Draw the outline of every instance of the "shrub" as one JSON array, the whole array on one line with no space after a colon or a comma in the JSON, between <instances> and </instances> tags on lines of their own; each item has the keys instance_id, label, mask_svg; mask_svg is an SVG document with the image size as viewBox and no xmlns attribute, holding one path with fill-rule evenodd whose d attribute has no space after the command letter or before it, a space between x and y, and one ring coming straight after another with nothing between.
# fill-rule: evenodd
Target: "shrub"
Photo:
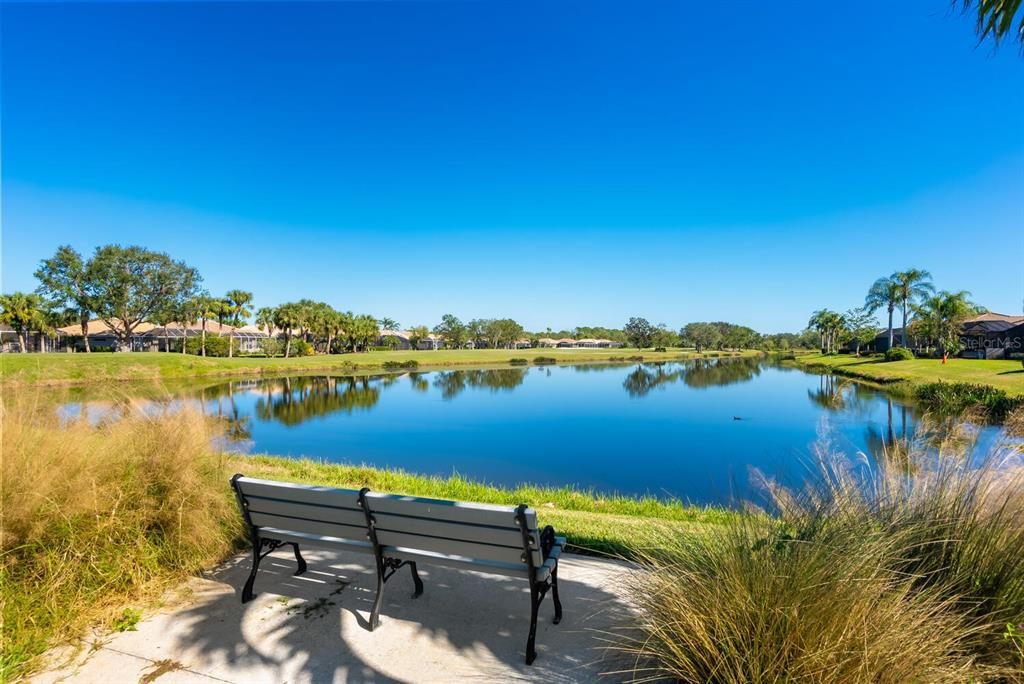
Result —
<instances>
[{"instance_id":1,"label":"shrub","mask_svg":"<svg viewBox=\"0 0 1024 684\"><path fill-rule=\"evenodd\" d=\"M309 356L314 354L314 350L311 344L306 340L299 338L292 338L291 345L290 356L295 357L302 357Z\"/></svg>"},{"instance_id":2,"label":"shrub","mask_svg":"<svg viewBox=\"0 0 1024 684\"><path fill-rule=\"evenodd\" d=\"M387 361L382 364L382 368L389 371L400 370L412 370L416 369L420 366L416 360L406 360L402 361Z\"/></svg>"},{"instance_id":3,"label":"shrub","mask_svg":"<svg viewBox=\"0 0 1024 684\"><path fill-rule=\"evenodd\" d=\"M205 346L206 356L211 357L228 357L228 345L231 344L233 348L233 354L238 354L239 350L239 344L237 339L225 336L219 336L208 333L206 337ZM196 355L200 355L202 350L202 340L201 336L194 336L186 339L186 353Z\"/></svg>"},{"instance_id":4,"label":"shrub","mask_svg":"<svg viewBox=\"0 0 1024 684\"><path fill-rule=\"evenodd\" d=\"M268 357L274 357L283 355L284 347L281 341L275 338L264 338L259 341L260 348L264 355Z\"/></svg>"},{"instance_id":5,"label":"shrub","mask_svg":"<svg viewBox=\"0 0 1024 684\"><path fill-rule=\"evenodd\" d=\"M548 365L557 363L557 359L552 357L537 356L533 359L533 363L537 365Z\"/></svg>"},{"instance_id":6,"label":"shrub","mask_svg":"<svg viewBox=\"0 0 1024 684\"><path fill-rule=\"evenodd\" d=\"M641 355L635 355L633 356L627 357L627 359L625 360L636 362L640 362L644 360L644 357Z\"/></svg>"},{"instance_id":7,"label":"shrub","mask_svg":"<svg viewBox=\"0 0 1024 684\"><path fill-rule=\"evenodd\" d=\"M525 358L513 358L508 362L512 365L519 366L528 364L529 360Z\"/></svg>"},{"instance_id":8,"label":"shrub","mask_svg":"<svg viewBox=\"0 0 1024 684\"><path fill-rule=\"evenodd\" d=\"M838 466L824 471L820 485L799 493L772 487L777 518L751 513L714 530L706 540L692 535L671 537L642 552L645 571L635 576L630 592L641 613L640 629L616 647L637 659L636 679L723 682L779 681L1021 681L1017 652L1004 636L1007 622L1024 614L1024 472L1001 469L995 456L976 468L961 452L944 453L937 461L923 446L938 435L932 432L899 453L889 453L871 479L858 478ZM837 463L835 454L819 453L823 463Z\"/></svg>"},{"instance_id":9,"label":"shrub","mask_svg":"<svg viewBox=\"0 0 1024 684\"><path fill-rule=\"evenodd\" d=\"M906 348L902 347L892 347L885 352L884 357L885 361L888 362L910 360L915 358L913 352Z\"/></svg>"},{"instance_id":10,"label":"shrub","mask_svg":"<svg viewBox=\"0 0 1024 684\"><path fill-rule=\"evenodd\" d=\"M662 346L660 347L655 347L653 351L656 352L665 352L668 350L664 347Z\"/></svg>"},{"instance_id":11,"label":"shrub","mask_svg":"<svg viewBox=\"0 0 1024 684\"><path fill-rule=\"evenodd\" d=\"M3 451L1 503L4 514L0 559L3 629L0 638L0 681L11 681L33 667L35 658L58 640L76 637L95 620L108 627L125 618L125 607L157 596L170 585L227 557L241 531L238 513L226 488L227 476L218 457L209 452L214 425L196 412L182 411L158 418L127 405L126 418L94 424L84 419L60 425L56 412L36 412L7 405L2 410Z\"/></svg>"},{"instance_id":12,"label":"shrub","mask_svg":"<svg viewBox=\"0 0 1024 684\"><path fill-rule=\"evenodd\" d=\"M1024 404L1024 399L1009 396L1002 390L990 386L965 383L934 382L916 386L913 395L930 409L946 414L958 414L972 407L981 407L992 420L1001 421L1015 408Z\"/></svg>"}]
</instances>

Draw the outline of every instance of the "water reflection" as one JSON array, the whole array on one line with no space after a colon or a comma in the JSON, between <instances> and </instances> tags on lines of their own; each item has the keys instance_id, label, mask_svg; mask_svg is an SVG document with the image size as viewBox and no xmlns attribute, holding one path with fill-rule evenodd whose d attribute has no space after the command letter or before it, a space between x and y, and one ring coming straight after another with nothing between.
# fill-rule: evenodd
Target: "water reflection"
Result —
<instances>
[{"instance_id":1,"label":"water reflection","mask_svg":"<svg viewBox=\"0 0 1024 684\"><path fill-rule=\"evenodd\" d=\"M719 359L556 366L390 373L373 375L325 375L222 381L173 387L123 386L105 395L98 389L70 388L57 397L62 415L112 421L129 410L164 411L191 405L222 422L232 449L403 469L440 476L456 473L509 486L523 482L590 487L603 491L678 497L701 503L728 502L744 493L749 467L794 484L805 475L822 422L835 429L837 450L859 461L897 463L906 444L927 439L928 425L913 408L876 389L837 378L777 367L765 359L723 358ZM622 454L629 454L628 468L623 466Z\"/></svg>"},{"instance_id":2,"label":"water reflection","mask_svg":"<svg viewBox=\"0 0 1024 684\"><path fill-rule=\"evenodd\" d=\"M527 369L519 368L508 368L510 369L461 370L436 372L434 387L440 390L442 398L446 400L451 400L468 389L485 388L494 391L510 391L520 386L526 377Z\"/></svg>"},{"instance_id":3,"label":"water reflection","mask_svg":"<svg viewBox=\"0 0 1024 684\"><path fill-rule=\"evenodd\" d=\"M381 393L381 383L369 376L354 376L346 377L328 376L324 377L299 377L265 381L258 391L263 395L255 402L255 415L262 420L274 420L288 426L298 425L308 420L339 412L365 411L371 409L378 403Z\"/></svg>"},{"instance_id":4,"label":"water reflection","mask_svg":"<svg viewBox=\"0 0 1024 684\"><path fill-rule=\"evenodd\" d=\"M749 382L761 373L761 360L757 358L739 358L735 359L699 359L682 362L668 362L640 364L624 379L623 387L631 398L644 397L652 391L682 381L687 387L698 389Z\"/></svg>"}]
</instances>

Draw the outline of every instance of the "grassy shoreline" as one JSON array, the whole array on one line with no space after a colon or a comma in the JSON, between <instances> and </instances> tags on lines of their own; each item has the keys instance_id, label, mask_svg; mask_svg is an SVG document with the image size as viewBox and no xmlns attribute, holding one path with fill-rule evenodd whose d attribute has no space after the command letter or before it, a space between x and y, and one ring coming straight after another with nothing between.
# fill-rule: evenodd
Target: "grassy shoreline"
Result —
<instances>
[{"instance_id":1,"label":"grassy shoreline","mask_svg":"<svg viewBox=\"0 0 1024 684\"><path fill-rule=\"evenodd\" d=\"M475 350L389 351L336 355L321 355L293 358L216 358L157 352L72 354L0 354L0 382L12 386L35 385L77 385L116 380L171 380L189 378L268 376L314 372L356 373L385 370L385 364L415 361L421 371L457 367L508 366L513 359L527 359L531 364L541 357L555 360L557 364L580 363L602 363L626 360L665 361L726 356L758 356L759 351L697 353L693 350L676 349L663 352L632 349L524 349L520 350Z\"/></svg>"},{"instance_id":2,"label":"grassy shoreline","mask_svg":"<svg viewBox=\"0 0 1024 684\"><path fill-rule=\"evenodd\" d=\"M917 359L887 362L877 357L858 357L851 355L831 355L811 354L796 356L791 362L805 370L830 372L892 388L894 384L902 383L907 394L913 394L913 388L929 383L939 382L984 385L1001 390L1011 397L1024 397L1024 372L1019 361L1005 360L950 359L944 366L940 359Z\"/></svg>"}]
</instances>

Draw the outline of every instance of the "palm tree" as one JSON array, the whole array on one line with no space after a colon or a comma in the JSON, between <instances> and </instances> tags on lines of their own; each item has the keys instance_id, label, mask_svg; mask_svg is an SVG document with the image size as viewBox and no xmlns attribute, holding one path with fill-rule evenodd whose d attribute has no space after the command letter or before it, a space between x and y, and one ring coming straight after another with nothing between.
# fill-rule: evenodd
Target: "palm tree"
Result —
<instances>
[{"instance_id":1,"label":"palm tree","mask_svg":"<svg viewBox=\"0 0 1024 684\"><path fill-rule=\"evenodd\" d=\"M935 290L931 280L931 275L927 270L909 269L905 271L894 273L890 279L897 283L902 312L902 347L908 347L908 340L907 327L910 308L915 302L933 294Z\"/></svg>"},{"instance_id":2,"label":"palm tree","mask_svg":"<svg viewBox=\"0 0 1024 684\"><path fill-rule=\"evenodd\" d=\"M293 332L296 328L305 328L306 322L304 317L305 307L300 304L292 303L287 303L277 307L274 311L273 322L274 326L284 331L286 340L285 353L285 358L290 357L291 343Z\"/></svg>"},{"instance_id":3,"label":"palm tree","mask_svg":"<svg viewBox=\"0 0 1024 684\"><path fill-rule=\"evenodd\" d=\"M227 292L225 298L230 306L231 325L239 326L243 320L252 315L252 311L246 307L253 301L253 293L236 289Z\"/></svg>"},{"instance_id":4,"label":"palm tree","mask_svg":"<svg viewBox=\"0 0 1024 684\"><path fill-rule=\"evenodd\" d=\"M15 292L7 295L0 295L0 323L8 325L14 329L17 336L21 354L27 352L28 333L33 330L44 332L50 329L47 313L44 308L44 301L38 294L30 293Z\"/></svg>"},{"instance_id":5,"label":"palm tree","mask_svg":"<svg viewBox=\"0 0 1024 684\"><path fill-rule=\"evenodd\" d=\"M969 301L970 292L964 291L954 292L942 291L925 299L915 307L915 312L920 320L922 332L942 350L944 358L950 353L956 353L961 349L960 333L964 321L977 313L977 307Z\"/></svg>"},{"instance_id":6,"label":"palm tree","mask_svg":"<svg viewBox=\"0 0 1024 684\"><path fill-rule=\"evenodd\" d=\"M977 17L976 28L979 44L987 37L991 36L997 46L1007 34L1014 33L1024 49L1024 16L1019 20L1016 27L1013 26L1015 15L1020 12L1022 5L1022 0L962 0L962 6L965 13L970 11L972 7L976 7Z\"/></svg>"},{"instance_id":7,"label":"palm tree","mask_svg":"<svg viewBox=\"0 0 1024 684\"><path fill-rule=\"evenodd\" d=\"M888 347L892 348L894 342L893 335L893 314L900 300L900 285L891 278L878 278L871 287L865 299L865 309L873 315L879 308L886 308L888 315ZM904 331L904 338L907 332Z\"/></svg>"},{"instance_id":8,"label":"palm tree","mask_svg":"<svg viewBox=\"0 0 1024 684\"><path fill-rule=\"evenodd\" d=\"M398 329L399 325L398 322L391 318L387 317L383 317L377 321L377 322L382 330L394 331Z\"/></svg>"},{"instance_id":9,"label":"palm tree","mask_svg":"<svg viewBox=\"0 0 1024 684\"><path fill-rule=\"evenodd\" d=\"M191 300L190 305L192 312L202 325L201 336L200 355L206 357L206 346L207 324L208 320L217 316L220 310L219 301L205 294L196 297Z\"/></svg>"}]
</instances>

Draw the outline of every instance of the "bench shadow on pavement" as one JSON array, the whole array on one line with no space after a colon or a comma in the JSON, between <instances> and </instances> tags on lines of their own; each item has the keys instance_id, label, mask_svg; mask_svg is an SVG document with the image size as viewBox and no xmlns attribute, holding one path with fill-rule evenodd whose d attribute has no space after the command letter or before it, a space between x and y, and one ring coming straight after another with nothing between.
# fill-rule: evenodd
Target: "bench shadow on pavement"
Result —
<instances>
[{"instance_id":1,"label":"bench shadow on pavement","mask_svg":"<svg viewBox=\"0 0 1024 684\"><path fill-rule=\"evenodd\" d=\"M565 615L561 624L552 625L553 605L548 595L541 606L537 638L538 659L529 667L523 661L529 621L529 590L525 580L424 565L419 570L425 585L424 595L412 599L413 583L405 567L386 584L380 627L369 633L367 620L374 598L376 580L370 557L332 551L302 550L309 564L307 573L297 578L291 552L286 549L270 555L261 565L256 581L257 599L243 606L239 591L249 572L249 558L236 558L207 577L234 589L205 592L175 615L175 648L193 659L240 671L253 668L277 678L318 682L382 682L431 680L430 670L502 680L592 681L604 672L620 670L623 664L611 658L603 647L605 633L631 624L629 607L608 583L622 581L623 567L613 562L596 560L577 567L567 555L558 580ZM420 658L425 669L415 669Z\"/></svg>"}]
</instances>

